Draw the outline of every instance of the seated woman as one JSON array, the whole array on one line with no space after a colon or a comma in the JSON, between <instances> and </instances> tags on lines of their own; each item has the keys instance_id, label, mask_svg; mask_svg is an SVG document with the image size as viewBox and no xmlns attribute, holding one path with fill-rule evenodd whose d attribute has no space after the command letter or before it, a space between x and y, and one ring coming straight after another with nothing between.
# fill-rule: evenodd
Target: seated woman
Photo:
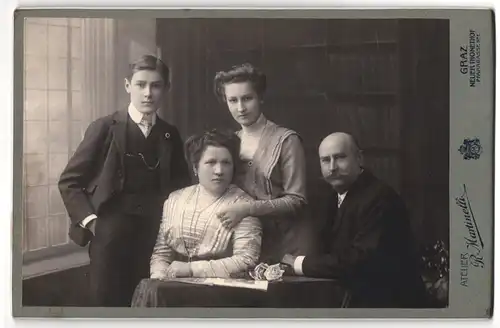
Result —
<instances>
[{"instance_id":1,"label":"seated woman","mask_svg":"<svg viewBox=\"0 0 500 328\"><path fill-rule=\"evenodd\" d=\"M239 149L239 138L213 130L200 135L191 136L185 143L186 156L199 182L198 184L173 192L164 204L162 221L150 262L151 278L162 279L177 277L230 277L245 272L256 265L260 254L262 233L260 222L257 218L247 216L232 229L226 228L216 216L220 208L230 205L251 201L251 197L232 183L238 159Z\"/></svg>"}]
</instances>

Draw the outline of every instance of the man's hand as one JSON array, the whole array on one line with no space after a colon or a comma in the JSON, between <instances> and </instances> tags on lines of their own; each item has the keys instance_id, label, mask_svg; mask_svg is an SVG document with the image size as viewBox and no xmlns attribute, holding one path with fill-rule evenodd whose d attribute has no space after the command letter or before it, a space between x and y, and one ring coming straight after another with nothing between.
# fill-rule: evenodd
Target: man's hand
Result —
<instances>
[{"instance_id":1,"label":"man's hand","mask_svg":"<svg viewBox=\"0 0 500 328\"><path fill-rule=\"evenodd\" d=\"M87 229L91 231L94 236L95 236L95 229L96 223L96 219L94 219L88 223L86 227Z\"/></svg>"},{"instance_id":2,"label":"man's hand","mask_svg":"<svg viewBox=\"0 0 500 328\"><path fill-rule=\"evenodd\" d=\"M297 257L289 254L285 254L281 261L281 263L286 264L293 268L294 267L294 263L296 258Z\"/></svg>"}]
</instances>

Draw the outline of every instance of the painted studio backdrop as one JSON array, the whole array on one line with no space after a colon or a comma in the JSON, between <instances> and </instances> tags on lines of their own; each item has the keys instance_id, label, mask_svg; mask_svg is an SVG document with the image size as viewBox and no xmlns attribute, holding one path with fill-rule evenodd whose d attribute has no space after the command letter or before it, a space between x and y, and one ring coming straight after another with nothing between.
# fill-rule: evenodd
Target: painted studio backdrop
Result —
<instances>
[{"instance_id":1,"label":"painted studio backdrop","mask_svg":"<svg viewBox=\"0 0 500 328\"><path fill-rule=\"evenodd\" d=\"M184 140L191 134L210 127L236 127L225 105L218 103L213 93L213 79L217 71L226 70L235 64L249 62L266 72L268 86L262 110L269 119L296 131L302 136L307 158L308 197L315 197L315 182L321 177L317 149L322 138L335 130L355 134L365 152L366 166L396 189L406 201L418 241L423 245L442 240L447 245L449 237L448 157L449 139L449 29L447 20L206 19L134 19L28 18L25 24L24 67L24 158L23 305L86 305L88 251L71 244L67 233L69 221L57 188L59 175L81 139L86 128L92 120L126 106L128 102L123 80L128 72L128 64L142 54L158 55L170 66L172 87L160 112L161 116L178 127Z\"/></svg>"}]
</instances>

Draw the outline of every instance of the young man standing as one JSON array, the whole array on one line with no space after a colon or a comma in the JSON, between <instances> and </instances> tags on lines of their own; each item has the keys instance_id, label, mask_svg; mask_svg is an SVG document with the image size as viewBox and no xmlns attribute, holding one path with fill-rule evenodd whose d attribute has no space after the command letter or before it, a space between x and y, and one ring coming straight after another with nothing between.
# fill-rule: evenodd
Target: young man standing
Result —
<instances>
[{"instance_id":1,"label":"young man standing","mask_svg":"<svg viewBox=\"0 0 500 328\"><path fill-rule=\"evenodd\" d=\"M169 68L155 56L145 55L131 65L130 75L125 80L125 88L130 97L129 107L98 119L90 124L82 141L61 175L59 182L59 189L71 220L70 237L77 245L86 246L89 242L90 270L90 284L95 306L129 306L135 288L141 279L149 277L149 262L159 227L163 203L171 191L184 187L189 183L188 169L184 157L182 141L176 128L159 118L156 113L164 96L169 90Z\"/></svg>"}]
</instances>

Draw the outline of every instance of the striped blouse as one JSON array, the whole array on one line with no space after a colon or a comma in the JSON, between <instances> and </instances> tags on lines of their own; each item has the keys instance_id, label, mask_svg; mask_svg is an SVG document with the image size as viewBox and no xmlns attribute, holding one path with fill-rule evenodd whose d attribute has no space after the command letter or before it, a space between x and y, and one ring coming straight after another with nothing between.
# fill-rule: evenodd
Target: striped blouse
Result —
<instances>
[{"instance_id":1,"label":"striped blouse","mask_svg":"<svg viewBox=\"0 0 500 328\"><path fill-rule=\"evenodd\" d=\"M248 270L257 264L260 252L262 233L260 222L256 217L245 217L234 229L230 230L224 228L215 214L221 209L231 203L246 201L252 201L251 197L235 185L231 185L222 197L206 208L195 208L197 201L198 184L171 193L164 205L162 220L150 263L151 269L151 278L164 278L169 264L176 260L186 262L189 257L195 259L191 263L193 277L228 277Z\"/></svg>"}]
</instances>

